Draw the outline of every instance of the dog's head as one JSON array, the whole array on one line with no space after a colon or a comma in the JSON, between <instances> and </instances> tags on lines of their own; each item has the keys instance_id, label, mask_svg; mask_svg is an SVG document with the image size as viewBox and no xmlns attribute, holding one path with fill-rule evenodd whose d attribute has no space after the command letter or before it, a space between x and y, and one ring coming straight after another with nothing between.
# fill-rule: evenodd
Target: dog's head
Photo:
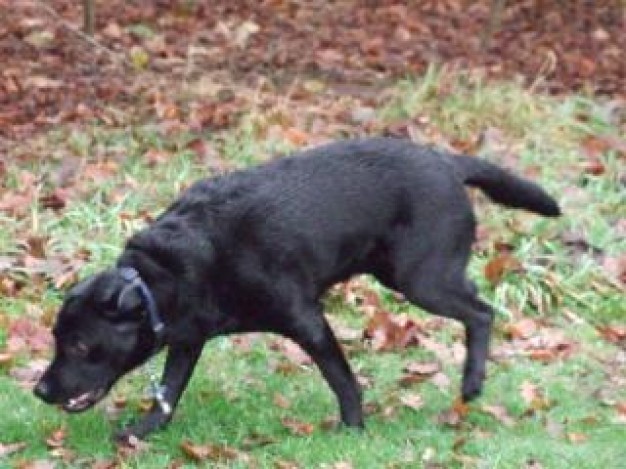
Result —
<instances>
[{"instance_id":1,"label":"dog's head","mask_svg":"<svg viewBox=\"0 0 626 469\"><path fill-rule=\"evenodd\" d=\"M120 377L149 358L155 350L155 336L150 326L140 293L137 289L130 289L121 269L109 269L80 282L70 289L59 313L53 331L55 342L55 356L34 390L35 394L47 403L60 405L65 411L78 412L88 409L100 400Z\"/></svg>"}]
</instances>

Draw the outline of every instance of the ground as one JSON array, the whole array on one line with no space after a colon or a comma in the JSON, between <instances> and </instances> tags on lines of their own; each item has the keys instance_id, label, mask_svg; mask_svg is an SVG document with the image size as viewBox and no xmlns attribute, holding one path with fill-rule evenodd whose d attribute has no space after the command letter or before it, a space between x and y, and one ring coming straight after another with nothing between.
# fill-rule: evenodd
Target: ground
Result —
<instances>
[{"instance_id":1,"label":"ground","mask_svg":"<svg viewBox=\"0 0 626 469\"><path fill-rule=\"evenodd\" d=\"M620 38L620 2L597 2L592 9L576 2L516 2L505 7L491 35L487 34L491 1L347 2L97 2L97 31L93 39L80 34L81 2L1 2L0 53L4 64L0 80L0 374L0 462L19 467L184 467L202 463L223 467L619 467L626 456L626 314L623 301L626 278L626 124ZM541 182L561 203L565 215L556 221L503 209L474 194L480 226L470 273L498 313L484 397L468 407L457 404L463 336L460 326L425 314L366 277L333 288L325 301L329 317L365 390L368 418L365 433L335 429L337 404L317 371L297 348L279 338L260 335L215 340L209 344L176 416L169 428L130 448L114 446L108 435L146 409L141 393L148 381L144 370L125 378L101 406L81 416L68 416L35 400L28 390L51 354L50 326L68 284L113 262L126 237L156 216L185 187L202 175L216 174L270 159L296 148L342 137L377 134L406 137L489 158Z\"/></svg>"}]
</instances>

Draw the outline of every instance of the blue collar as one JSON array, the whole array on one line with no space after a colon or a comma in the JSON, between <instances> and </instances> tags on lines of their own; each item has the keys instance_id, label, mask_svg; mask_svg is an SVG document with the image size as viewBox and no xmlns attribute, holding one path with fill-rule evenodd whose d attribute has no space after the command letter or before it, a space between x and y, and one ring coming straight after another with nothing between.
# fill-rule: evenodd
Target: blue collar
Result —
<instances>
[{"instance_id":1,"label":"blue collar","mask_svg":"<svg viewBox=\"0 0 626 469\"><path fill-rule=\"evenodd\" d=\"M162 345L164 338L164 324L159 313L157 305L153 295L149 288L140 276L137 270L132 267L119 267L119 271L122 278L126 283L118 298L118 304L119 306L124 296L133 290L137 290L143 306L147 312L151 327L155 335L157 349Z\"/></svg>"}]
</instances>

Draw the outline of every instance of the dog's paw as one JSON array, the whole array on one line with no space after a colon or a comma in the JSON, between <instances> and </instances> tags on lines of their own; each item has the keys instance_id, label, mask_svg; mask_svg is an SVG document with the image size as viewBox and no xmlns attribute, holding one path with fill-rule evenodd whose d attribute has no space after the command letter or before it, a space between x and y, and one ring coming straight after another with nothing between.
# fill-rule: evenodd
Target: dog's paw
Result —
<instances>
[{"instance_id":1,"label":"dog's paw","mask_svg":"<svg viewBox=\"0 0 626 469\"><path fill-rule=\"evenodd\" d=\"M141 439L133 433L132 428L128 427L118 431L114 432L112 438L114 443L118 445L129 447L135 447Z\"/></svg>"},{"instance_id":2,"label":"dog's paw","mask_svg":"<svg viewBox=\"0 0 626 469\"><path fill-rule=\"evenodd\" d=\"M469 374L464 377L462 385L462 398L465 403L472 401L480 395L482 391L482 384L484 379L481 373L474 373L473 374Z\"/></svg>"},{"instance_id":3,"label":"dog's paw","mask_svg":"<svg viewBox=\"0 0 626 469\"><path fill-rule=\"evenodd\" d=\"M139 421L120 430L114 434L114 442L125 444L131 443L131 447L133 441L137 441L142 439L151 433L159 429L167 424L171 418L171 414L164 414L158 410L147 414Z\"/></svg>"}]
</instances>

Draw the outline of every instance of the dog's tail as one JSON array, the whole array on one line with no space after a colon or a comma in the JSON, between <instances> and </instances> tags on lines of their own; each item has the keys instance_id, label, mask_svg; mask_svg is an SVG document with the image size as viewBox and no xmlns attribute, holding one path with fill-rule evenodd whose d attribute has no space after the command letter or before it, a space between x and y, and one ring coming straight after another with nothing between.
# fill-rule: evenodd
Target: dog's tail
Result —
<instances>
[{"instance_id":1,"label":"dog's tail","mask_svg":"<svg viewBox=\"0 0 626 469\"><path fill-rule=\"evenodd\" d=\"M545 216L556 217L560 215L561 211L556 201L543 190L539 185L515 175L491 163L476 157L464 156L453 156L451 159L458 175L467 185L480 188L490 199L497 203L514 208L522 208Z\"/></svg>"}]
</instances>

